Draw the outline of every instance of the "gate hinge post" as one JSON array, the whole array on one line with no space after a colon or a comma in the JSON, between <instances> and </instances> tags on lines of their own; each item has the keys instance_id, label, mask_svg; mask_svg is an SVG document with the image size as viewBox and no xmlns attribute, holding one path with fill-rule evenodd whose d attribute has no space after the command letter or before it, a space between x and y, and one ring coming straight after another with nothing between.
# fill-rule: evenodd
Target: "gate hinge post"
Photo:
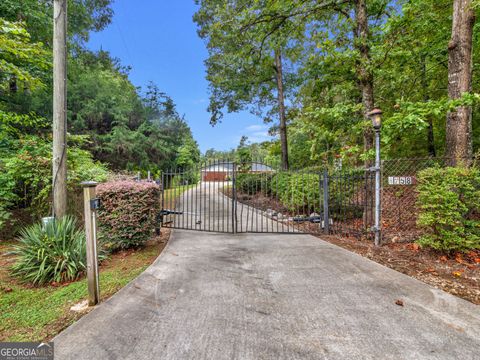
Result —
<instances>
[{"instance_id":1,"label":"gate hinge post","mask_svg":"<svg viewBox=\"0 0 480 360\"><path fill-rule=\"evenodd\" d=\"M324 220L323 218L324 226L324 233L328 235L329 233L329 178L328 171L326 168L323 173L323 204Z\"/></svg>"},{"instance_id":2,"label":"gate hinge post","mask_svg":"<svg viewBox=\"0 0 480 360\"><path fill-rule=\"evenodd\" d=\"M381 246L381 160L380 137L380 128L375 128L375 227L374 225L375 233L375 238L374 242L375 246Z\"/></svg>"},{"instance_id":3,"label":"gate hinge post","mask_svg":"<svg viewBox=\"0 0 480 360\"><path fill-rule=\"evenodd\" d=\"M237 212L236 201L236 166L237 166L236 162L233 162L232 167L232 233L236 234L237 230L237 215L236 210Z\"/></svg>"}]
</instances>

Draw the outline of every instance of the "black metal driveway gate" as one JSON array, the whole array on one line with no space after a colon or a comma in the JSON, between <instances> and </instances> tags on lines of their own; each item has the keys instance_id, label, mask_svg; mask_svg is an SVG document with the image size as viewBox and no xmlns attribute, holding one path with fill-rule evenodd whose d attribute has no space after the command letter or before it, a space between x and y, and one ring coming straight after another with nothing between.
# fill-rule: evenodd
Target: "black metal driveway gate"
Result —
<instances>
[{"instance_id":1,"label":"black metal driveway gate","mask_svg":"<svg viewBox=\"0 0 480 360\"><path fill-rule=\"evenodd\" d=\"M160 218L163 227L214 232L237 233L245 232L335 234L359 237L371 235L374 218L374 192L375 174L369 170L361 169L342 171L281 170L261 162L238 163L229 161L214 161L186 169L173 169L162 173L162 210Z\"/></svg>"}]
</instances>

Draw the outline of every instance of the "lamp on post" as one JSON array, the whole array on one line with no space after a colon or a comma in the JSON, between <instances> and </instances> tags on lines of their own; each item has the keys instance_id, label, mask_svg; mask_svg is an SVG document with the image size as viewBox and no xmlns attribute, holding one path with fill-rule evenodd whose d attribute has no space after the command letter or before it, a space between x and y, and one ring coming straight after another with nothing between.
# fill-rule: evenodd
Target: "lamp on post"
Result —
<instances>
[{"instance_id":1,"label":"lamp on post","mask_svg":"<svg viewBox=\"0 0 480 360\"><path fill-rule=\"evenodd\" d=\"M383 113L380 109L376 108L367 114L367 115L370 119L372 121L372 125L373 127L376 132L378 131L379 132L381 128L381 117Z\"/></svg>"},{"instance_id":2,"label":"lamp on post","mask_svg":"<svg viewBox=\"0 0 480 360\"><path fill-rule=\"evenodd\" d=\"M381 124L382 110L375 108L366 115L371 119L373 128L375 132L375 165L374 169L375 173L375 223L374 227L375 235L375 246L379 246L381 242L381 179L380 174L381 168L380 145L380 136Z\"/></svg>"}]
</instances>

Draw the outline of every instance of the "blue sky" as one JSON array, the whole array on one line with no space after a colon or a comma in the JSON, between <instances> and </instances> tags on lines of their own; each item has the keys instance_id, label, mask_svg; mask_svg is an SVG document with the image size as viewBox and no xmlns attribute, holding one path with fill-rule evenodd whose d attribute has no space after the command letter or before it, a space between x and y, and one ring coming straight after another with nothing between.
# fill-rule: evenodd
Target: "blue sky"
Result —
<instances>
[{"instance_id":1,"label":"blue sky","mask_svg":"<svg viewBox=\"0 0 480 360\"><path fill-rule=\"evenodd\" d=\"M115 0L113 7L115 13L112 24L102 32L92 34L88 45L93 51L102 48L121 60L124 65L132 65L130 79L137 86L145 87L149 81L155 82L161 90L169 94L175 102L180 114L184 114L202 151L211 148L225 150L237 146L242 135L247 135L252 142L268 140L268 127L259 119L247 112L225 115L222 123L212 127L209 123L210 116L206 109L208 105L208 85L205 79L205 70L203 62L207 55L204 43L196 34L196 25L192 22L192 17L197 7L192 0Z\"/></svg>"}]
</instances>

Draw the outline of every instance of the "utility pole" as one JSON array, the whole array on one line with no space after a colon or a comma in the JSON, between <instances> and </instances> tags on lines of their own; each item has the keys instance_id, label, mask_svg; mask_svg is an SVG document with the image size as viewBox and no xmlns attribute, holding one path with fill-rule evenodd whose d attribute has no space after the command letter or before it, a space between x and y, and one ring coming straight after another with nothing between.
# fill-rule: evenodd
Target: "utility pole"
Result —
<instances>
[{"instance_id":1,"label":"utility pole","mask_svg":"<svg viewBox=\"0 0 480 360\"><path fill-rule=\"evenodd\" d=\"M54 9L53 13L54 19L53 50L53 157L53 215L57 218L61 218L66 214L67 208L67 155L66 130L67 92L67 0L54 0Z\"/></svg>"}]
</instances>

